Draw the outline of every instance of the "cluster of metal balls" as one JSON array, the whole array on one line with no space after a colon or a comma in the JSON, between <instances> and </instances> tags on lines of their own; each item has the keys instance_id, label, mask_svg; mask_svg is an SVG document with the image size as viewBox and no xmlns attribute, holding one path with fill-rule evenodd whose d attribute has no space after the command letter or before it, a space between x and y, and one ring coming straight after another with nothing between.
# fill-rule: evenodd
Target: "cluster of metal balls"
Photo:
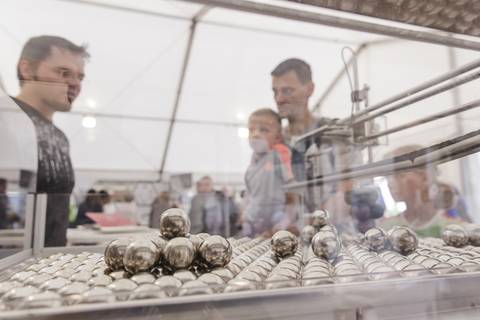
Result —
<instances>
[{"instance_id":1,"label":"cluster of metal balls","mask_svg":"<svg viewBox=\"0 0 480 320\"><path fill-rule=\"evenodd\" d=\"M162 214L160 224L160 235L144 239L118 239L111 242L105 249L105 261L108 267L107 274L120 271L125 271L132 275L144 272L149 272L155 274L172 275L177 272L182 271L198 273L202 273L228 264L232 256L232 246L228 240L218 235L211 235L204 233L195 235L189 234L190 228L190 221L187 214L181 209L173 208L166 211Z\"/></svg>"},{"instance_id":2,"label":"cluster of metal balls","mask_svg":"<svg viewBox=\"0 0 480 320\"><path fill-rule=\"evenodd\" d=\"M476 246L480 246L480 226L475 224L467 224L463 225L451 224L444 228L442 235L442 238L446 245L460 248L469 245Z\"/></svg>"},{"instance_id":3,"label":"cluster of metal balls","mask_svg":"<svg viewBox=\"0 0 480 320\"><path fill-rule=\"evenodd\" d=\"M307 225L303 227L301 237L304 245L311 245L313 252L317 257L332 261L336 258L340 251L341 247L341 242L338 231L333 225L329 224L330 216L329 212L325 210L316 210L311 216L311 225Z\"/></svg>"},{"instance_id":4,"label":"cluster of metal balls","mask_svg":"<svg viewBox=\"0 0 480 320\"><path fill-rule=\"evenodd\" d=\"M395 226L386 232L380 228L372 228L366 231L363 238L365 244L371 251L380 252L386 250L392 250L404 255L412 254L418 248L418 238L415 232L409 228L404 226Z\"/></svg>"}]
</instances>

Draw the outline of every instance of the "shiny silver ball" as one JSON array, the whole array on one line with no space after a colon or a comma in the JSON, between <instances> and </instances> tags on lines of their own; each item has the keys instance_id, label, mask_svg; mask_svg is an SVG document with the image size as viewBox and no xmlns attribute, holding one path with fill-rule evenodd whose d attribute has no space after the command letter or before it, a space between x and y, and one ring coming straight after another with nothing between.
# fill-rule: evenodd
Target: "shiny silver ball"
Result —
<instances>
[{"instance_id":1,"label":"shiny silver ball","mask_svg":"<svg viewBox=\"0 0 480 320\"><path fill-rule=\"evenodd\" d=\"M130 300L147 299L153 299L164 298L168 297L166 293L157 286L151 283L146 283L142 284L133 291L129 298Z\"/></svg>"},{"instance_id":2,"label":"shiny silver ball","mask_svg":"<svg viewBox=\"0 0 480 320\"><path fill-rule=\"evenodd\" d=\"M176 237L183 237L187 235L190 230L191 224L190 220L188 216L182 209L176 208L172 208L167 210L161 215L160 226L160 231L162 235L169 239Z\"/></svg>"},{"instance_id":3,"label":"shiny silver ball","mask_svg":"<svg viewBox=\"0 0 480 320\"><path fill-rule=\"evenodd\" d=\"M178 293L182 285L182 282L178 279L172 276L162 276L156 280L154 284L158 286L162 291L166 293L166 295L170 297L178 295Z\"/></svg>"},{"instance_id":4,"label":"shiny silver ball","mask_svg":"<svg viewBox=\"0 0 480 320\"><path fill-rule=\"evenodd\" d=\"M151 270L150 269L154 266L158 260L159 256L159 251L157 246L153 242L149 240L136 240L130 243L127 248L124 255L123 262L126 270L130 273L135 274L139 272Z\"/></svg>"},{"instance_id":5,"label":"shiny silver ball","mask_svg":"<svg viewBox=\"0 0 480 320\"><path fill-rule=\"evenodd\" d=\"M185 269L189 267L192 263L195 256L195 252L194 247L192 243L189 239L182 237L176 237L178 238L171 239L166 246L164 254L165 258L165 263L171 268L175 270L178 269Z\"/></svg>"},{"instance_id":6,"label":"shiny silver ball","mask_svg":"<svg viewBox=\"0 0 480 320\"><path fill-rule=\"evenodd\" d=\"M443 232L442 234L442 238L447 245L455 247L461 247L465 246L468 242L469 239L467 231L462 227L458 225L454 224L452 224L445 227Z\"/></svg>"},{"instance_id":7,"label":"shiny silver ball","mask_svg":"<svg viewBox=\"0 0 480 320\"><path fill-rule=\"evenodd\" d=\"M160 236L156 236L149 238L157 247L158 251L158 262L162 261L164 257L164 252L165 248L168 243L168 240Z\"/></svg>"},{"instance_id":8,"label":"shiny silver ball","mask_svg":"<svg viewBox=\"0 0 480 320\"><path fill-rule=\"evenodd\" d=\"M466 232L467 230L469 243L470 244L474 246L480 246L480 226L475 224L468 224L465 226Z\"/></svg>"},{"instance_id":9,"label":"shiny silver ball","mask_svg":"<svg viewBox=\"0 0 480 320\"><path fill-rule=\"evenodd\" d=\"M277 257L282 258L288 257L294 255L297 249L298 245L298 240L296 236L290 232L285 230L277 231L272 237L271 242L271 247L273 252Z\"/></svg>"},{"instance_id":10,"label":"shiny silver ball","mask_svg":"<svg viewBox=\"0 0 480 320\"><path fill-rule=\"evenodd\" d=\"M387 237L385 232L380 228L372 228L368 230L367 230L364 235L364 240L369 249L373 251L378 252L382 250L387 249L388 245Z\"/></svg>"},{"instance_id":11,"label":"shiny silver ball","mask_svg":"<svg viewBox=\"0 0 480 320\"><path fill-rule=\"evenodd\" d=\"M310 244L316 232L314 227L310 225L305 225L302 229L301 233L301 237L304 244Z\"/></svg>"},{"instance_id":12,"label":"shiny silver ball","mask_svg":"<svg viewBox=\"0 0 480 320\"><path fill-rule=\"evenodd\" d=\"M313 237L311 246L314 254L318 257L331 261L335 259L339 253L341 249L341 245L339 240L331 233L323 233L319 232Z\"/></svg>"},{"instance_id":13,"label":"shiny silver ball","mask_svg":"<svg viewBox=\"0 0 480 320\"><path fill-rule=\"evenodd\" d=\"M127 247L132 240L123 238L124 239L120 239L114 240L108 244L105 250L104 257L105 255L105 261L109 268L113 270L122 270L124 266L123 262L123 258Z\"/></svg>"},{"instance_id":14,"label":"shiny silver ball","mask_svg":"<svg viewBox=\"0 0 480 320\"><path fill-rule=\"evenodd\" d=\"M204 240L204 238L203 238L198 235L195 235L191 234L186 237L192 242L192 243L196 252L199 252L200 248L201 245Z\"/></svg>"},{"instance_id":15,"label":"shiny silver ball","mask_svg":"<svg viewBox=\"0 0 480 320\"><path fill-rule=\"evenodd\" d=\"M214 235L207 238L202 242L199 253L202 261L209 268L223 267L230 262L232 255L232 247L228 241L224 238L218 235Z\"/></svg>"},{"instance_id":16,"label":"shiny silver ball","mask_svg":"<svg viewBox=\"0 0 480 320\"><path fill-rule=\"evenodd\" d=\"M417 236L415 232L409 228L404 226L398 226L394 227L388 231L388 239L393 250L398 252L404 255L407 255L414 252L418 246L418 240Z\"/></svg>"},{"instance_id":17,"label":"shiny silver ball","mask_svg":"<svg viewBox=\"0 0 480 320\"><path fill-rule=\"evenodd\" d=\"M312 215L312 225L316 228L320 228L328 224L330 217L330 215L328 211L326 210L316 210Z\"/></svg>"},{"instance_id":18,"label":"shiny silver ball","mask_svg":"<svg viewBox=\"0 0 480 320\"><path fill-rule=\"evenodd\" d=\"M58 293L51 291L46 291L34 294L27 297L21 307L23 309L49 308L56 308L61 306L62 302L61 297Z\"/></svg>"}]
</instances>

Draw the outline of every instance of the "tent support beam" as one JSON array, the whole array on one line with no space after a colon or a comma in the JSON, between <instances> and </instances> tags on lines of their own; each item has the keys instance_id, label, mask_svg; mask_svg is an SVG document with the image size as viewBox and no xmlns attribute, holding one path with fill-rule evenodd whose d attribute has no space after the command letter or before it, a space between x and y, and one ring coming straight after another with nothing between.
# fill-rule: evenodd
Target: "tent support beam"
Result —
<instances>
[{"instance_id":1,"label":"tent support beam","mask_svg":"<svg viewBox=\"0 0 480 320\"><path fill-rule=\"evenodd\" d=\"M181 98L184 86L186 74L189 64L192 49L197 25L200 19L210 10L210 6L204 6L192 19L190 28L190 32L184 57L181 74L178 85L173 109L172 114L170 121L163 153L159 173L161 181L162 180L168 155L170 145L173 131Z\"/></svg>"},{"instance_id":2,"label":"tent support beam","mask_svg":"<svg viewBox=\"0 0 480 320\"><path fill-rule=\"evenodd\" d=\"M441 45L480 51L480 42L467 40L460 38L454 38L446 32L415 30L409 28L389 26L378 23L367 22L352 18L346 18L333 15L291 8L282 7L282 6L263 3L259 3L246 0L183 0L188 2L199 3L229 9L265 15L318 24L376 34Z\"/></svg>"}]
</instances>

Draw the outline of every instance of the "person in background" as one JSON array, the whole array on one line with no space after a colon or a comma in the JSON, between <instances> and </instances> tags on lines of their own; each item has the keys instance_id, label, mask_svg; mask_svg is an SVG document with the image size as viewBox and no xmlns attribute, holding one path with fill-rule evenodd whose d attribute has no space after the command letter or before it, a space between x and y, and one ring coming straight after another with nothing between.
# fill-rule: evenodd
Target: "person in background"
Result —
<instances>
[{"instance_id":1,"label":"person in background","mask_svg":"<svg viewBox=\"0 0 480 320\"><path fill-rule=\"evenodd\" d=\"M83 202L79 205L76 218L74 224L74 226L89 224L94 224L95 222L86 215L88 212L92 212L97 213L103 212L103 208L100 201L100 197L99 193L97 193L95 189L88 189L87 193Z\"/></svg>"},{"instance_id":2,"label":"person in background","mask_svg":"<svg viewBox=\"0 0 480 320\"><path fill-rule=\"evenodd\" d=\"M402 225L410 227L420 236L433 237L440 237L442 233L444 226L451 223L471 222L466 210L466 206L460 196L459 192L451 185L438 180L438 172L436 166L432 164L413 169L406 171L397 172L392 175L387 177L390 190L395 202L403 201L406 206L406 210L397 216L385 218L379 221L379 225L387 230L393 226ZM406 145L398 148L387 154L384 158L388 159L418 150L423 147L419 145Z\"/></svg>"},{"instance_id":3,"label":"person in background","mask_svg":"<svg viewBox=\"0 0 480 320\"><path fill-rule=\"evenodd\" d=\"M215 191L213 185L213 179L209 176L204 176L196 184L197 193L192 199L189 214L191 222L191 232L194 233L206 232L213 235L221 235L227 237L231 236L230 223L231 219L235 219L235 215L239 215L236 207L228 196L221 191Z\"/></svg>"},{"instance_id":4,"label":"person in background","mask_svg":"<svg viewBox=\"0 0 480 320\"><path fill-rule=\"evenodd\" d=\"M243 220L243 235L251 237L262 235L267 237L272 235L275 231L291 227L295 219L292 212L287 212L287 206L289 198L283 187L287 183L293 181L293 175L291 165L291 154L289 148L284 144L281 129L281 118L276 112L270 109L258 109L249 116L249 143L253 151L251 162L245 174L246 194L246 202Z\"/></svg>"},{"instance_id":5,"label":"person in background","mask_svg":"<svg viewBox=\"0 0 480 320\"><path fill-rule=\"evenodd\" d=\"M20 84L20 93L14 100L19 106L31 119L36 129L38 148L38 163L36 192L48 194L44 246L64 246L66 242L66 233L68 225L69 206L70 196L74 186L74 173L70 157L69 142L65 134L53 124L53 115L57 112L67 112L71 110L73 103L80 93L85 74L84 69L85 61L90 57L85 46L79 46L64 38L46 35L30 38L26 43L21 52L17 67L17 73Z\"/></svg>"},{"instance_id":6,"label":"person in background","mask_svg":"<svg viewBox=\"0 0 480 320\"><path fill-rule=\"evenodd\" d=\"M3 178L0 178L0 229L5 229L9 228L10 224L8 217L8 212L9 206L8 197L6 193L7 189L7 180Z\"/></svg>"},{"instance_id":7,"label":"person in background","mask_svg":"<svg viewBox=\"0 0 480 320\"><path fill-rule=\"evenodd\" d=\"M295 143L295 138L326 125L335 125L336 119L317 117L309 110L310 101L315 89L310 65L303 60L296 58L289 58L278 64L271 73L273 95L280 117L288 121L287 127L282 131L286 143L291 148L292 156L292 168L296 181L305 181L307 177L307 171L305 165L306 154L314 142L307 138L301 143ZM312 212L317 209L327 209L331 214L331 221L339 230L354 233L358 231L364 232L364 229L375 225L375 220L383 216L384 205L380 198L377 203L367 203L355 201L345 197L362 198L354 196L359 193L378 192L372 188L361 190L354 190L354 180L345 180L337 183L333 183L312 187L304 196L305 206L308 211ZM322 141L317 143L317 149L322 151L325 156L322 172L331 173L352 167L360 161L361 155L357 150L350 148L348 142L330 142L323 138Z\"/></svg>"},{"instance_id":8,"label":"person in background","mask_svg":"<svg viewBox=\"0 0 480 320\"><path fill-rule=\"evenodd\" d=\"M169 193L165 191L163 191L155 198L151 206L151 209L149 223L149 227L158 229L160 226L160 219L163 212L170 208L174 207Z\"/></svg>"}]
</instances>

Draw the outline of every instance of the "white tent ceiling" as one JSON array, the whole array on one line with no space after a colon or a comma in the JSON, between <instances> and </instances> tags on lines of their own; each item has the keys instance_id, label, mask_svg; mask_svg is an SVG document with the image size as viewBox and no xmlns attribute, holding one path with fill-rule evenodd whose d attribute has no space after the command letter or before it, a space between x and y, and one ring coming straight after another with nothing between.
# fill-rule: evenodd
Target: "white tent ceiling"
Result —
<instances>
[{"instance_id":1,"label":"white tent ceiling","mask_svg":"<svg viewBox=\"0 0 480 320\"><path fill-rule=\"evenodd\" d=\"M92 57L86 68L87 75L81 95L76 102L72 113L56 114L55 121L70 138L74 165L77 170L135 170L158 172L161 165L190 32L191 20L205 6L170 0L117 0L73 1L51 0L1 0L0 5L0 42L3 48L0 63L0 75L9 94L16 95L18 91L15 67L22 46L29 37L44 34L60 35L78 43L87 43ZM386 39L382 36L212 7L198 23L185 76L165 168L165 172L243 173L250 158L248 142L238 134L238 129L244 126L250 112L261 107L275 107L270 86L270 71L281 61L290 57L299 57L311 63L317 88L313 100L317 100L342 68L341 49L346 45L356 49L360 44ZM446 47L405 41L394 41L370 47L359 59L360 81L371 86L371 101L375 102L444 72L449 69ZM322 114L338 117L348 116L350 108L348 83L342 78L321 109ZM413 114L420 115L429 111L428 106L447 107L452 97L448 94L431 100L421 112L415 110ZM83 114L96 114L97 124L95 129L84 129L81 122ZM473 57L466 50L456 50L460 53L460 65ZM389 125L412 117L412 112L406 112L401 116L390 120ZM445 124L455 127L451 120L445 120Z\"/></svg>"}]
</instances>

